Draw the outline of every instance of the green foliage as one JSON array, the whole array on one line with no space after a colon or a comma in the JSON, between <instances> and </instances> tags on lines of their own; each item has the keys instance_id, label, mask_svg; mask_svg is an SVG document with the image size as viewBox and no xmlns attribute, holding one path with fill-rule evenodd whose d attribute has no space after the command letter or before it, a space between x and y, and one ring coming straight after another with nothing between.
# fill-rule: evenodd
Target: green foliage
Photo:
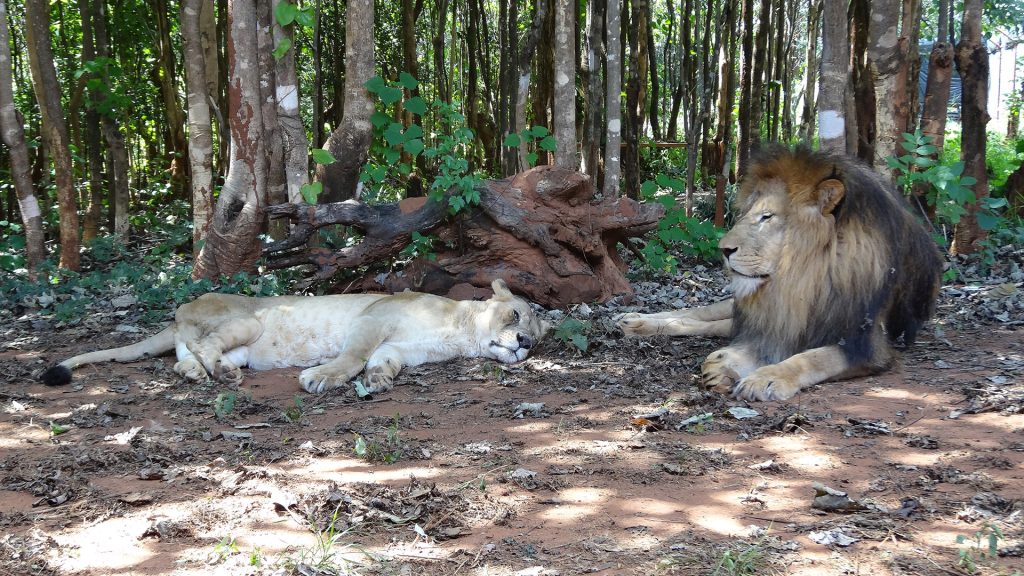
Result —
<instances>
[{"instance_id":1,"label":"green foliage","mask_svg":"<svg viewBox=\"0 0 1024 576\"><path fill-rule=\"evenodd\" d=\"M355 436L353 452L361 458L370 462L379 462L387 464L394 463L401 459L403 454L401 441L398 432L400 417L397 413L382 442L372 439L368 440L361 435L357 434Z\"/></svg>"},{"instance_id":2,"label":"green foliage","mask_svg":"<svg viewBox=\"0 0 1024 576\"><path fill-rule=\"evenodd\" d=\"M974 574L980 569L978 565L994 560L997 556L999 541L1005 537L998 526L991 522L987 522L970 537L963 535L957 535L955 543L960 544L970 543L971 546L958 549L958 565L970 574Z\"/></svg>"},{"instance_id":3,"label":"green foliage","mask_svg":"<svg viewBox=\"0 0 1024 576\"><path fill-rule=\"evenodd\" d=\"M646 202L657 202L665 207L666 213L653 233L648 236L648 242L641 250L645 260L645 266L649 269L666 273L674 273L678 264L675 253L680 253L708 261L718 258L718 243L724 231L708 220L686 215L684 207L678 204L677 195L685 191L685 183L680 179L659 174L654 181L645 181L641 186L641 197Z\"/></svg>"},{"instance_id":4,"label":"green foliage","mask_svg":"<svg viewBox=\"0 0 1024 576\"><path fill-rule=\"evenodd\" d=\"M402 109L419 116L431 114L437 118L440 130L427 135L419 124L412 124L407 128L382 109L378 109L371 117L375 137L370 152L370 160L362 169L360 180L367 188L363 198L369 202L398 200L401 195L400 179L412 174L415 160L420 156L432 162L436 173L428 188L428 195L431 200L442 202L447 192L452 191L447 200L449 213L454 214L479 203L480 197L477 187L482 179L472 172L467 159L475 140L474 132L466 126L466 120L455 105L436 100L429 104L421 97L414 96L401 102L404 89L412 90L420 84L410 74L403 72L397 82L389 82L378 76L371 78L365 85L368 91L376 96L383 108L398 104Z\"/></svg>"},{"instance_id":5,"label":"green foliage","mask_svg":"<svg viewBox=\"0 0 1024 576\"><path fill-rule=\"evenodd\" d=\"M525 156L528 168L535 166L539 156L538 150L549 152L554 152L557 147L557 143L554 137L546 127L538 125L528 127L518 133L511 133L507 135L503 143L504 147L518 147L521 145L525 145L528 151Z\"/></svg>"},{"instance_id":6,"label":"green foliage","mask_svg":"<svg viewBox=\"0 0 1024 576\"><path fill-rule=\"evenodd\" d=\"M218 394L214 401L214 411L218 420L223 419L234 410L237 397L237 393L233 391L227 391Z\"/></svg>"},{"instance_id":7,"label":"green foliage","mask_svg":"<svg viewBox=\"0 0 1024 576\"><path fill-rule=\"evenodd\" d=\"M713 573L714 576L722 575L733 576L744 576L753 575L758 573L758 565L764 553L761 547L761 543L757 542L740 551L729 549L724 551Z\"/></svg>"},{"instance_id":8,"label":"green foliage","mask_svg":"<svg viewBox=\"0 0 1024 576\"><path fill-rule=\"evenodd\" d=\"M438 237L431 235L423 235L416 231L412 231L410 244L401 250L400 255L410 259L421 257L431 261L436 261L437 255L433 248Z\"/></svg>"},{"instance_id":9,"label":"green foliage","mask_svg":"<svg viewBox=\"0 0 1024 576\"><path fill-rule=\"evenodd\" d=\"M0 220L0 271L12 273L16 270L21 269L26 265L26 259L24 253L26 246L25 236L21 234L23 229L21 225L4 220Z\"/></svg>"},{"instance_id":10,"label":"green foliage","mask_svg":"<svg viewBox=\"0 0 1024 576\"><path fill-rule=\"evenodd\" d=\"M581 320L568 316L555 328L554 336L564 344L569 345L576 349L578 353L585 354L589 348L589 340L587 335L590 331L592 326L589 321Z\"/></svg>"}]
</instances>

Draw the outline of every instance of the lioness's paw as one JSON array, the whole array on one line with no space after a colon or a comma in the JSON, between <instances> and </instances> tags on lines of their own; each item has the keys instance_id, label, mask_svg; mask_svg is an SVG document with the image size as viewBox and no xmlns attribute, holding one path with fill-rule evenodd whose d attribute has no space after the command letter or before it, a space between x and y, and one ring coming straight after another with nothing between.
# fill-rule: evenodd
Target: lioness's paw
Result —
<instances>
[{"instance_id":1,"label":"lioness's paw","mask_svg":"<svg viewBox=\"0 0 1024 576\"><path fill-rule=\"evenodd\" d=\"M173 370L180 375L190 380L199 381L204 381L208 378L208 373L201 363L196 358L189 358L178 362L173 366Z\"/></svg>"},{"instance_id":2,"label":"lioness's paw","mask_svg":"<svg viewBox=\"0 0 1024 576\"><path fill-rule=\"evenodd\" d=\"M313 393L318 393L337 388L345 384L346 382L330 372L325 371L318 367L312 367L302 371L299 376L299 381L302 388L308 392Z\"/></svg>"},{"instance_id":3,"label":"lioness's paw","mask_svg":"<svg viewBox=\"0 0 1024 576\"><path fill-rule=\"evenodd\" d=\"M223 384L231 387L235 387L241 384L243 380L243 375L240 368L225 362L218 362L213 375L214 379Z\"/></svg>"},{"instance_id":4,"label":"lioness's paw","mask_svg":"<svg viewBox=\"0 0 1024 576\"><path fill-rule=\"evenodd\" d=\"M801 389L793 375L787 373L788 371L776 365L760 368L739 382L733 390L732 396L739 399L760 401L785 400L792 398Z\"/></svg>"},{"instance_id":5,"label":"lioness's paw","mask_svg":"<svg viewBox=\"0 0 1024 576\"><path fill-rule=\"evenodd\" d=\"M645 336L653 334L642 314L636 313L626 313L618 316L614 319L617 327L623 331L626 336Z\"/></svg>"},{"instance_id":6,"label":"lioness's paw","mask_svg":"<svg viewBox=\"0 0 1024 576\"><path fill-rule=\"evenodd\" d=\"M365 375L365 389L370 394L374 394L387 391L393 388L393 377L380 371L369 369Z\"/></svg>"}]
</instances>

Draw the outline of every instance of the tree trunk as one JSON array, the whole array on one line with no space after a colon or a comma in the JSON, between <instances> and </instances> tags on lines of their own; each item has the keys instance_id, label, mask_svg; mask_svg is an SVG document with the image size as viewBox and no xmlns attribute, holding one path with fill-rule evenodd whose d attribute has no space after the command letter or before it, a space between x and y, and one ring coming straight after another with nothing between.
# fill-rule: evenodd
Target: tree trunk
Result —
<instances>
[{"instance_id":1,"label":"tree trunk","mask_svg":"<svg viewBox=\"0 0 1024 576\"><path fill-rule=\"evenodd\" d=\"M753 31L753 0L742 0L742 10L741 14L743 34L742 41L742 64L740 82L740 91L738 117L737 168L740 174L744 174L749 156L752 137L751 132L751 108L753 104L752 100L754 36Z\"/></svg>"},{"instance_id":2,"label":"tree trunk","mask_svg":"<svg viewBox=\"0 0 1024 576\"><path fill-rule=\"evenodd\" d=\"M511 122L515 131L521 134L526 128L527 121L526 106L529 93L533 58L547 17L549 0L537 0L535 8L534 17L530 28L520 45L517 58L518 77L516 82L512 83L515 105L513 109ZM514 172L525 170L529 167L526 160L527 150L526 142L522 141L518 147L517 162L517 168Z\"/></svg>"},{"instance_id":3,"label":"tree trunk","mask_svg":"<svg viewBox=\"0 0 1024 576\"><path fill-rule=\"evenodd\" d=\"M193 257L198 256L210 228L213 211L213 143L205 60L200 31L200 17L204 0L182 0L181 13L181 27L187 96L189 139L189 164L191 175L191 188L193 227Z\"/></svg>"},{"instance_id":4,"label":"tree trunk","mask_svg":"<svg viewBox=\"0 0 1024 576\"><path fill-rule=\"evenodd\" d=\"M842 0L823 0L822 41L822 52L820 66L820 74L821 78L818 102L818 132L821 149L842 152L847 151L846 134L846 115L845 106L850 54L850 47L847 23L847 2Z\"/></svg>"},{"instance_id":5,"label":"tree trunk","mask_svg":"<svg viewBox=\"0 0 1024 576\"><path fill-rule=\"evenodd\" d=\"M576 138L576 60L575 56L576 0L555 0L555 71L553 121L554 134L557 144L555 152L555 166L578 171L579 165Z\"/></svg>"},{"instance_id":6,"label":"tree trunk","mask_svg":"<svg viewBox=\"0 0 1024 576\"><path fill-rule=\"evenodd\" d=\"M901 0L872 0L871 5L867 70L870 75L875 96L875 137L872 163L878 172L891 182L893 174L887 163L888 158L902 154L902 150L898 148L902 133L907 131L906 121L909 117L909 98L906 80L907 38L900 25ZM910 23L903 22L905 28Z\"/></svg>"},{"instance_id":7,"label":"tree trunk","mask_svg":"<svg viewBox=\"0 0 1024 576\"><path fill-rule=\"evenodd\" d=\"M110 209L110 225L114 233L123 236L128 234L130 225L129 218L129 160L124 138L116 118L111 114L101 114L100 125L104 139L107 143L109 156L108 165L110 169L108 205ZM97 57L106 59L109 55L109 42L106 25L105 2L92 2L94 13L92 20L95 36ZM104 72L102 78L108 92L111 84L108 74ZM98 107L107 96L104 93L97 101Z\"/></svg>"},{"instance_id":8,"label":"tree trunk","mask_svg":"<svg viewBox=\"0 0 1024 576\"><path fill-rule=\"evenodd\" d=\"M616 296L628 299L632 293L615 245L654 229L665 211L658 203L640 204L630 199L607 197L597 202L586 174L551 166L530 169L509 179L486 181L477 187L481 199L478 207L456 222L445 222L447 201L436 202L421 198L407 199L398 204L367 205L353 202L316 206L288 205L271 207L271 213L289 216L295 223L291 239L267 247L268 266L274 269L312 263L318 268L316 279L328 279L339 270L370 264L399 252L407 244L413 231L434 231L442 245L458 247L439 249L433 262L421 258L406 267L401 275L372 272L354 287L358 290L398 292L406 288L435 293L486 286L495 278L504 278L513 290L542 305L556 308L583 302L604 302ZM303 245L316 228L334 224L352 225L364 234L361 243L334 251L319 248L288 252Z\"/></svg>"},{"instance_id":9,"label":"tree trunk","mask_svg":"<svg viewBox=\"0 0 1024 576\"><path fill-rule=\"evenodd\" d=\"M629 24L625 26L629 57L626 69L627 76L625 88L625 115L623 129L622 169L625 195L630 198L638 198L640 182L639 167L639 144L642 126L641 113L642 109L641 86L642 82L639 68L646 59L641 59L639 52L640 48L639 36L642 29L638 24L641 19L640 12L640 0L632 0L629 4Z\"/></svg>"},{"instance_id":10,"label":"tree trunk","mask_svg":"<svg viewBox=\"0 0 1024 576\"><path fill-rule=\"evenodd\" d=\"M622 68L620 35L621 29L621 7L620 0L607 0L607 55L605 63L606 69L606 107L605 112L607 129L605 155L605 176L603 192L606 198L617 198L620 194L622 125L621 118L621 72Z\"/></svg>"},{"instance_id":11,"label":"tree trunk","mask_svg":"<svg viewBox=\"0 0 1024 576\"><path fill-rule=\"evenodd\" d=\"M584 125L582 170L589 175L595 188L599 189L603 180L601 151L603 116L605 105L605 86L602 80L602 69L607 57L604 41L605 21L607 9L607 0L589 0L587 12L586 59L586 105Z\"/></svg>"},{"instance_id":12,"label":"tree trunk","mask_svg":"<svg viewBox=\"0 0 1024 576\"><path fill-rule=\"evenodd\" d=\"M848 94L848 105L847 140L849 146L852 142L853 150L847 150L869 164L873 164L876 127L875 121L876 107L874 85L869 67L870 27L870 16L871 4L870 0L852 0L850 4L851 50L852 66L850 72L852 87Z\"/></svg>"},{"instance_id":13,"label":"tree trunk","mask_svg":"<svg viewBox=\"0 0 1024 576\"><path fill-rule=\"evenodd\" d=\"M157 31L159 78L159 87L162 95L167 124L169 147L169 165L171 178L179 183L187 181L188 177L185 160L188 156L188 147L185 132L186 119L179 102L177 88L178 84L175 75L175 59L170 34L169 11L167 0L155 0L153 10Z\"/></svg>"},{"instance_id":14,"label":"tree trunk","mask_svg":"<svg viewBox=\"0 0 1024 576\"><path fill-rule=\"evenodd\" d=\"M10 46L6 0L0 0L0 137L9 150L11 174L11 179L18 197L18 204L25 233L26 247L26 262L31 280L35 278L40 265L45 259L43 222L39 204L34 192L31 176L31 169L22 120L16 109L14 101Z\"/></svg>"},{"instance_id":15,"label":"tree trunk","mask_svg":"<svg viewBox=\"0 0 1024 576\"><path fill-rule=\"evenodd\" d=\"M257 52L258 18L256 0L231 0L229 4L228 43L228 69L229 123L231 130L231 155L228 173L216 204L212 226L194 266L193 276L197 278L214 278L254 269L261 252L258 238L264 219L264 209L267 199L267 158L264 137L260 84L259 57Z\"/></svg>"},{"instance_id":16,"label":"tree trunk","mask_svg":"<svg viewBox=\"0 0 1024 576\"><path fill-rule=\"evenodd\" d=\"M974 253L979 247L978 243L987 235L978 224L977 217L978 205L988 197L988 178L986 168L986 127L990 118L987 109L989 70L988 57L981 31L983 0L965 0L960 42L956 50L956 66L962 81L962 129L961 158L965 163L963 175L973 177L978 181L974 186L976 203L966 206L967 210L954 230L954 240L950 251L955 254Z\"/></svg>"},{"instance_id":17,"label":"tree trunk","mask_svg":"<svg viewBox=\"0 0 1024 576\"><path fill-rule=\"evenodd\" d=\"M346 70L344 86L344 114L340 125L330 135L325 146L338 161L325 166L317 166L324 188L321 200L327 202L339 201L355 197L360 169L366 161L372 136L370 118L374 109L374 102L364 85L374 74L374 0L349 0L347 6L346 35Z\"/></svg>"},{"instance_id":18,"label":"tree trunk","mask_svg":"<svg viewBox=\"0 0 1024 576\"><path fill-rule=\"evenodd\" d=\"M818 49L819 26L822 18L823 0L809 0L808 4L807 25L807 31L806 68L804 92L804 105L801 117L802 121L799 133L800 139L806 142L811 142L816 130L815 121L817 81L819 74L814 72L819 70Z\"/></svg>"},{"instance_id":19,"label":"tree trunk","mask_svg":"<svg viewBox=\"0 0 1024 576\"><path fill-rule=\"evenodd\" d=\"M660 101L660 88L659 73L657 63L657 52L655 43L652 10L651 4L649 0L645 2L643 17L646 31L645 44L647 48L647 70L650 83L649 108L649 120L653 139L659 142L662 138L662 133L658 113Z\"/></svg>"},{"instance_id":20,"label":"tree trunk","mask_svg":"<svg viewBox=\"0 0 1024 576\"><path fill-rule=\"evenodd\" d=\"M931 49L921 119L921 133L931 138L930 142L936 147L936 153L931 157L936 159L940 157L944 144L944 139L951 84L954 53L952 45L948 42L948 12L949 0L940 0L939 4L937 32L938 36ZM929 191L927 184L921 183L914 187L914 195L922 200ZM921 202L930 218L934 216L935 206L928 206L925 202Z\"/></svg>"},{"instance_id":21,"label":"tree trunk","mask_svg":"<svg viewBox=\"0 0 1024 576\"><path fill-rule=\"evenodd\" d=\"M273 24L275 49L284 44L291 46L276 62L276 92L277 114L282 140L284 169L286 180L286 200L293 203L302 201L301 190L302 186L308 183L308 153L309 145L299 109L299 86L296 69L296 55L297 47L294 43L294 23L282 28L275 20ZM274 9L278 4L288 0L274 0Z\"/></svg>"},{"instance_id":22,"label":"tree trunk","mask_svg":"<svg viewBox=\"0 0 1024 576\"><path fill-rule=\"evenodd\" d=\"M771 35L772 0L760 0L760 7L758 19L758 28L755 37L754 57L750 98L750 115L749 142L752 147L759 144L761 140L762 120L766 107L765 91L768 87L766 73L768 61L768 40Z\"/></svg>"},{"instance_id":23,"label":"tree trunk","mask_svg":"<svg viewBox=\"0 0 1024 576\"><path fill-rule=\"evenodd\" d=\"M56 73L50 39L48 4L47 0L26 0L26 36L34 88L42 119L43 132L53 158L60 217L60 241L61 249L60 266L72 270L80 269L80 240L77 195L75 190L72 162L69 147L68 133L60 100L61 90Z\"/></svg>"},{"instance_id":24,"label":"tree trunk","mask_svg":"<svg viewBox=\"0 0 1024 576\"><path fill-rule=\"evenodd\" d=\"M725 36L719 56L720 80L718 99L718 123L713 148L714 153L708 164L714 167L716 192L714 224L722 228L725 224L726 185L729 179L730 168L729 155L731 147L732 111L735 95L736 80L734 58L736 43L735 33L737 4L735 0L724 0L721 31Z\"/></svg>"},{"instance_id":25,"label":"tree trunk","mask_svg":"<svg viewBox=\"0 0 1024 576\"><path fill-rule=\"evenodd\" d=\"M95 105L99 97L97 88L89 88L89 104L86 108L85 121L85 147L88 165L89 185L89 200L83 219L82 243L89 244L98 234L102 217L103 155L100 128L100 117ZM96 56L95 39L93 29L93 19L95 12L89 0L77 0L82 26L82 56L83 64L95 60Z\"/></svg>"},{"instance_id":26,"label":"tree trunk","mask_svg":"<svg viewBox=\"0 0 1024 576\"><path fill-rule=\"evenodd\" d=\"M257 37L257 59L259 64L261 113L263 128L263 144L267 158L267 202L271 204L286 203L288 199L286 168L284 160L284 143L278 114L277 91L277 59L274 55L275 45L273 5L276 0L256 0L257 25L260 32ZM266 232L272 239L279 239L288 235L287 222L271 222L266 225Z\"/></svg>"}]
</instances>

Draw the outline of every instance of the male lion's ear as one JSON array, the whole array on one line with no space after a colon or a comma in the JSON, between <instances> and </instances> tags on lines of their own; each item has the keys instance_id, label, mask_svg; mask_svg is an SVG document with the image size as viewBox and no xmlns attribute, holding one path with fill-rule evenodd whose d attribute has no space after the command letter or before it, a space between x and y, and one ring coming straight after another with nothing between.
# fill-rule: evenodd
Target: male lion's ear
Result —
<instances>
[{"instance_id":1,"label":"male lion's ear","mask_svg":"<svg viewBox=\"0 0 1024 576\"><path fill-rule=\"evenodd\" d=\"M831 214L836 207L845 195L845 186L842 181L834 178L828 178L817 185L816 192L818 206L822 214Z\"/></svg>"},{"instance_id":2,"label":"male lion's ear","mask_svg":"<svg viewBox=\"0 0 1024 576\"><path fill-rule=\"evenodd\" d=\"M492 289L496 298L500 300L508 300L514 298L514 296L503 279L499 279L492 280Z\"/></svg>"}]
</instances>

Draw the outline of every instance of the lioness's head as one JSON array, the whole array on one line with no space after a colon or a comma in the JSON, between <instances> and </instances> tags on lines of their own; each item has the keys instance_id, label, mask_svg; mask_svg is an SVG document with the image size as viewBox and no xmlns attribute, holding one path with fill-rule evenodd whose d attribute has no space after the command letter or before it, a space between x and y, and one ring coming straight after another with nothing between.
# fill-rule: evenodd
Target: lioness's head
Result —
<instances>
[{"instance_id":1,"label":"lioness's head","mask_svg":"<svg viewBox=\"0 0 1024 576\"><path fill-rule=\"evenodd\" d=\"M511 363L523 361L551 326L536 314L527 301L512 294L504 280L497 279L492 282L493 296L485 302L484 311L476 317L477 331L486 337L486 342L481 342L481 346L487 352L487 356L505 363Z\"/></svg>"},{"instance_id":2,"label":"lioness's head","mask_svg":"<svg viewBox=\"0 0 1024 576\"><path fill-rule=\"evenodd\" d=\"M741 187L737 200L739 215L734 226L719 242L726 270L730 273L734 296L739 300L749 299L778 276L799 280L801 268L812 263L803 261L808 258L820 260L823 256L820 252L835 238L835 210L846 193L843 182L831 176L829 165L804 163L799 155L793 154L752 166Z\"/></svg>"}]
</instances>

